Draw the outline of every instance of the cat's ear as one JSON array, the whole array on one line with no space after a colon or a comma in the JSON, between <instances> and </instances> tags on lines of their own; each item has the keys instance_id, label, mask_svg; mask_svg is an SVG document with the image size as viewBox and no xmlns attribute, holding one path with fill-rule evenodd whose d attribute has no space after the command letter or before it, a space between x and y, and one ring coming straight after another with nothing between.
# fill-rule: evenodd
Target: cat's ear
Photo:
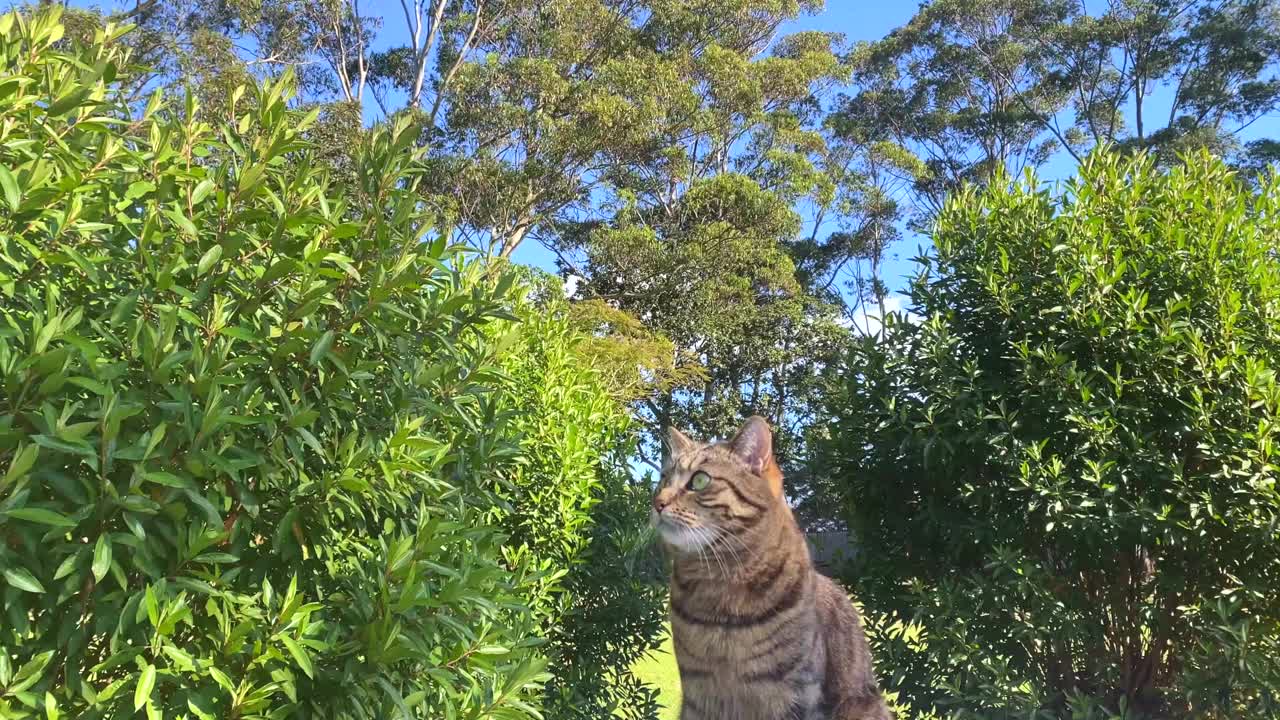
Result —
<instances>
[{"instance_id":1,"label":"cat's ear","mask_svg":"<svg viewBox=\"0 0 1280 720\"><path fill-rule=\"evenodd\" d=\"M667 428L666 444L667 448L666 458L668 463L677 457L687 452L695 446L695 442L674 427Z\"/></svg>"},{"instance_id":2,"label":"cat's ear","mask_svg":"<svg viewBox=\"0 0 1280 720\"><path fill-rule=\"evenodd\" d=\"M762 475L764 471L772 462L772 435L768 423L762 418L758 416L753 416L744 423L731 443L732 452L750 468L756 475Z\"/></svg>"},{"instance_id":3,"label":"cat's ear","mask_svg":"<svg viewBox=\"0 0 1280 720\"><path fill-rule=\"evenodd\" d=\"M764 469L761 475L767 482L772 496L779 499L783 499L783 477L782 472L777 463L776 458L771 458Z\"/></svg>"}]
</instances>

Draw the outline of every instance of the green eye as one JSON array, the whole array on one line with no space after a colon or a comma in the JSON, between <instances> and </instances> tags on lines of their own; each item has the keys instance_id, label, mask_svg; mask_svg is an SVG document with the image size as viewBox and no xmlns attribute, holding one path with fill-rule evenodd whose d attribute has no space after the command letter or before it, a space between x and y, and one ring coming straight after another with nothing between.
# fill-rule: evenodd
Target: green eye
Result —
<instances>
[{"instance_id":1,"label":"green eye","mask_svg":"<svg viewBox=\"0 0 1280 720\"><path fill-rule=\"evenodd\" d=\"M688 484L689 489L696 492L703 490L710 484L711 478L706 472L697 472L692 475Z\"/></svg>"}]
</instances>

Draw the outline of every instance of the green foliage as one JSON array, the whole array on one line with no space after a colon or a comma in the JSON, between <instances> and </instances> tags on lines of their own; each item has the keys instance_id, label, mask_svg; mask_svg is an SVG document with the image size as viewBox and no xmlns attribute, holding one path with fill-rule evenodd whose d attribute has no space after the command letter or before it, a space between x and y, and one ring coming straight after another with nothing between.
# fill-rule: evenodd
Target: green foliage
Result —
<instances>
[{"instance_id":1,"label":"green foliage","mask_svg":"<svg viewBox=\"0 0 1280 720\"><path fill-rule=\"evenodd\" d=\"M343 183L351 176L350 150L359 145L363 118L412 118L426 152L419 186L426 200L450 216L455 239L494 255L508 257L531 238L545 244L581 279L582 315L597 351L616 360L601 369L646 426L689 421L702 433L735 428L744 413L761 412L798 429L807 419L809 386L836 329L832 321L843 305L839 283L870 264L870 279L858 272L852 281L860 299L884 299L878 264L896 234L897 205L882 186L896 164L885 153L853 141L832 149L823 121L825 93L849 76L837 32L779 33L786 21L822 9L820 0L555 0L431 0L389 10L348 0L192 0L180 3L142 3L127 14L143 28L128 41L146 63L158 66L151 85L192 87L210 119L237 119L230 93L249 76L274 78L287 67L298 67L301 105L323 109L306 136L315 146L315 159ZM656 262L687 278L711 265L717 276L679 308L666 301L673 277L649 287L650 274L627 272L622 284L607 276L617 264L629 269L645 238L657 238ZM783 452L800 457L799 432L783 433ZM811 231L802 230L800 204L818 205ZM718 262L745 251L763 263ZM87 26L103 19L87 11L79 14ZM656 433L643 446L653 455Z\"/></svg>"},{"instance_id":2,"label":"green foliage","mask_svg":"<svg viewBox=\"0 0 1280 720\"><path fill-rule=\"evenodd\" d=\"M845 98L836 120L840 133L873 141L893 141L918 152L918 165L910 169L921 211L936 213L949 192L968 181L986 182L994 172L1040 166L1056 148L1043 123L1066 104L1066 91L1047 81L1055 57L1045 49L1046 36L1067 21L1080 6L1072 0L934 0L924 3L908 23L881 40L859 47L853 55L855 92Z\"/></svg>"},{"instance_id":3,"label":"green foliage","mask_svg":"<svg viewBox=\"0 0 1280 720\"><path fill-rule=\"evenodd\" d=\"M673 389L705 379L705 374L696 360L680 354L671 340L648 328L635 317L598 299L576 301L569 307L573 321L586 335L584 354L592 358L593 363L604 378L613 396L627 403L650 397L663 395Z\"/></svg>"},{"instance_id":4,"label":"green foliage","mask_svg":"<svg viewBox=\"0 0 1280 720\"><path fill-rule=\"evenodd\" d=\"M637 662L657 646L666 626L666 588L647 521L651 498L650 486L630 484L619 469L604 477L608 490L593 513L596 520L581 558L565 580L566 592L573 598L552 636L550 650L552 659L547 710L548 717L589 719L611 717L643 720L655 717L657 692L633 671Z\"/></svg>"},{"instance_id":5,"label":"green foliage","mask_svg":"<svg viewBox=\"0 0 1280 720\"><path fill-rule=\"evenodd\" d=\"M935 216L949 194L967 182L985 183L1000 173L1039 167L1057 152L1079 159L1092 148L1110 144L1128 151L1146 150L1164 164L1175 164L1180 153L1205 148L1249 166L1269 157L1266 145L1240 144L1237 135L1280 105L1280 16L1271 0L1115 0L1100 8L1077 0L928 0L904 26L853 53L854 87L836 115L842 134L892 141L916 152L921 165L911 172L918 208L926 219ZM1161 86L1166 94L1157 101L1154 96Z\"/></svg>"},{"instance_id":6,"label":"green foliage","mask_svg":"<svg viewBox=\"0 0 1280 720\"><path fill-rule=\"evenodd\" d=\"M640 453L656 464L661 426L676 423L711 435L735 428L744 414L759 411L792 425L805 415L805 385L812 377L816 353L837 331L832 296L814 297L798 276L790 245L803 231L797 203L836 195L832 175L822 163L821 92L846 76L835 34L810 32L771 41L784 22L821 4L783 0L650 1L574 0L547 5L503 4L454 80L431 169L439 195L452 199L473 241L505 256L531 236L556 250L562 272L578 276L579 317L593 330L596 350L613 361L608 372L618 395L629 401L647 432ZM784 433L784 450L794 451L798 433ZM825 261L824 270L840 265L837 258Z\"/></svg>"},{"instance_id":7,"label":"green foliage","mask_svg":"<svg viewBox=\"0 0 1280 720\"><path fill-rule=\"evenodd\" d=\"M534 608L547 631L551 661L546 712L556 718L654 717L653 692L630 672L635 661L657 644L665 615L664 594L655 574L638 571L637 564L652 550L648 532L649 486L633 484L627 463L632 446L632 424L622 405L615 400L591 353L595 345L583 341L564 301L547 291L558 281L534 277L528 297L516 308L523 320L504 351L503 367L510 379L509 405L518 418L512 423L521 438L521 457L506 473L492 517L511 534L511 544L520 546L518 557L538 569L548 585L547 601Z\"/></svg>"},{"instance_id":8,"label":"green foliage","mask_svg":"<svg viewBox=\"0 0 1280 720\"><path fill-rule=\"evenodd\" d=\"M625 427L592 374L570 363L571 337L553 325L515 326L515 280L469 262L440 235L418 185L415 137L402 123L365 136L342 186L329 186L304 137L315 117L288 111L289 79L228 97L233 126L208 125L194 96L172 109L158 94L134 112L123 28L99 26L87 46L66 43L55 11L0 17L0 395L0 717L314 717L537 718L548 674L545 643L574 607L570 580L602 531L589 519L614 479L595 470ZM624 525L643 515L631 506L608 520Z\"/></svg>"},{"instance_id":9,"label":"green foliage","mask_svg":"<svg viewBox=\"0 0 1280 720\"><path fill-rule=\"evenodd\" d=\"M641 417L654 432L646 439L646 457L657 458L660 429L668 425L692 427L709 436L726 436L746 410L765 412L780 419L806 409L804 389L825 349L831 348L845 332L835 324L835 308L805 293L784 242L798 232L799 218L783 199L742 175L727 172L695 183L667 214L654 214L636 207L619 213L611 225L595 228L584 247L587 295L608 299L621 311L641 319L675 347L656 347L658 358L645 364L674 363L671 371L655 376L654 394L636 403ZM790 434L780 438L786 452L795 451Z\"/></svg>"},{"instance_id":10,"label":"green foliage","mask_svg":"<svg viewBox=\"0 0 1280 720\"><path fill-rule=\"evenodd\" d=\"M917 711L972 718L1263 717L1277 713L1280 555L1280 497L1276 489L1276 433L1280 426L1280 391L1274 367L1280 344L1280 267L1274 262L1280 185L1271 177L1256 192L1208 155L1192 155L1183 166L1159 172L1150 159L1093 158L1059 194L1001 181L985 192L965 191L948 204L936 227L935 244L910 292L918 323L899 317L883 336L855 345L839 377L844 390L833 399L822 491L839 506L865 546L856 589L870 611L881 675Z\"/></svg>"}]
</instances>

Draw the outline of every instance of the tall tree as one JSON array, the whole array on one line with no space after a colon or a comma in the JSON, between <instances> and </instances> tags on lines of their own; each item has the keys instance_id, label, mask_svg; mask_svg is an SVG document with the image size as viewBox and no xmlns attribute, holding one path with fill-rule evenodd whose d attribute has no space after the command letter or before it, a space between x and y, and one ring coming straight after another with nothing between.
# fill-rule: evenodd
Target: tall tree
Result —
<instances>
[{"instance_id":1,"label":"tall tree","mask_svg":"<svg viewBox=\"0 0 1280 720\"><path fill-rule=\"evenodd\" d=\"M1007 171L1015 174L1045 162L1056 147L1046 135L1045 117L1053 116L1064 104L1065 94L1047 83L1052 70L1037 38L1062 26L1076 10L1074 0L937 0L924 4L915 17L882 40L857 48L852 57L855 69L853 90L842 102L840 126L845 135L890 141L911 149L922 160L913 178L918 209L929 215L939 210L950 191L966 181L984 182L996 172Z\"/></svg>"},{"instance_id":2,"label":"tall tree","mask_svg":"<svg viewBox=\"0 0 1280 720\"><path fill-rule=\"evenodd\" d=\"M425 150L424 198L454 219L458 237L494 256L509 257L531 238L556 252L566 275L579 275L580 315L619 363L618 386L655 433L643 449L656 462L658 426L678 422L704 433L728 432L746 412L763 412L782 425L780 450L797 456L817 373L851 321L839 316L882 305L886 289L878 279L878 261L897 236L898 207L892 189L913 164L884 137L844 132L826 119L829 94L849 76L839 35L815 32L779 37L779 27L799 13L820 10L821 0L410 0L376 17L357 0L185 0L158 8L140 4L129 12L181 54L164 82L200 81L208 108L228 101L232 77L272 74L292 65L303 69L302 102L323 106L315 134L326 159L339 168L366 116L413 115ZM397 31L404 44L380 42ZM195 52L201 41L219 52Z\"/></svg>"},{"instance_id":3,"label":"tall tree","mask_svg":"<svg viewBox=\"0 0 1280 720\"><path fill-rule=\"evenodd\" d=\"M741 22L700 15L690 3L669 3L660 19L635 25L639 40L629 57L614 64L616 88L630 89L612 113L635 139L624 163L613 163L593 178L590 206L573 206L550 228L552 246L560 248L564 269L583 276L580 292L631 315L672 342L685 380L637 401L637 415L655 431L645 449L649 461L659 460L658 429L667 424L687 425L709 435L728 433L745 411L766 413L782 426L782 442L796 441L807 414L803 386L841 335L837 307L811 293L796 265L795 244L807 236L797 204L833 196L836 179L820 161L826 146L821 131L821 93L845 73L834 51L835 37L820 33L799 34L773 42L769 54L761 54L784 15L765 15L750 3L737 3Z\"/></svg>"},{"instance_id":4,"label":"tall tree","mask_svg":"<svg viewBox=\"0 0 1280 720\"><path fill-rule=\"evenodd\" d=\"M854 53L855 84L840 108L844 129L892 140L918 154L924 171L914 176L913 200L923 216L932 216L950 192L964 182L985 183L997 169L1014 172L1043 165L1054 153L1066 153L1079 160L1090 148L1106 144L1126 150L1149 150L1168 163L1182 150L1205 147L1245 165L1267 155L1272 143L1242 143L1237 135L1280 104L1280 11L1275 0L1111 0L1104 11L1091 15L1080 0L936 0L926 3L907 25Z\"/></svg>"}]
</instances>

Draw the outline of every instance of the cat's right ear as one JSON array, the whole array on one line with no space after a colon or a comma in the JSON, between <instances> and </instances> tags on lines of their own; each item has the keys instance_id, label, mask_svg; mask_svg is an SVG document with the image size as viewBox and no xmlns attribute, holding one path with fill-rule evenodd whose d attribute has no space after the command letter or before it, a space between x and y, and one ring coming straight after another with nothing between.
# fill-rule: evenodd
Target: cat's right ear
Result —
<instances>
[{"instance_id":1,"label":"cat's right ear","mask_svg":"<svg viewBox=\"0 0 1280 720\"><path fill-rule=\"evenodd\" d=\"M665 464L671 463L675 457L682 455L694 446L694 442L680 431L673 427L668 427L666 437L666 443L667 451L665 455Z\"/></svg>"}]
</instances>

